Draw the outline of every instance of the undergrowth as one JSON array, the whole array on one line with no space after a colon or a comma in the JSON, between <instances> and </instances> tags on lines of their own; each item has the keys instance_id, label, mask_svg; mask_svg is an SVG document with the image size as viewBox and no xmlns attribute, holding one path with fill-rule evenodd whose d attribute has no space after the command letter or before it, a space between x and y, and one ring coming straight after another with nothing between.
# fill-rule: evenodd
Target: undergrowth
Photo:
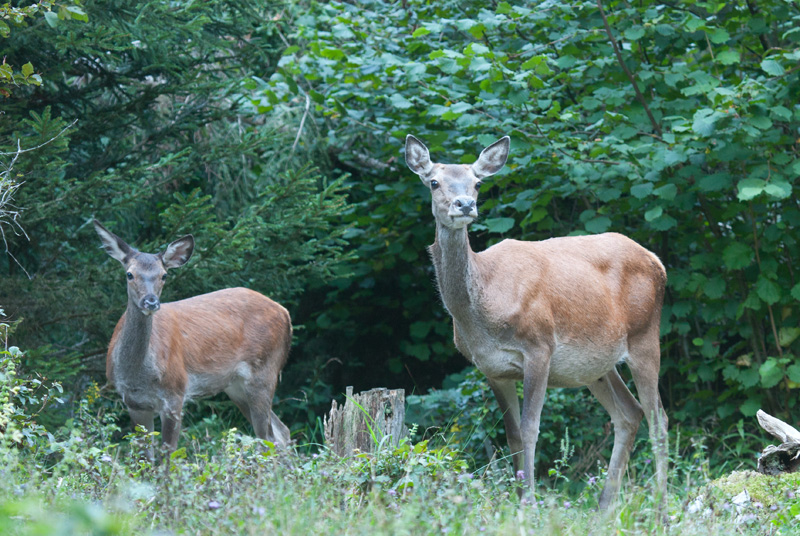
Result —
<instances>
[{"instance_id":1,"label":"undergrowth","mask_svg":"<svg viewBox=\"0 0 800 536\"><path fill-rule=\"evenodd\" d=\"M648 444L639 440L616 509L604 514L596 510L604 479L602 457L596 458L590 470L575 471L576 445L566 428L549 467L538 480L535 496L521 501L508 458L501 450L487 463L479 463L444 431L422 439L415 429L395 447L382 444L376 453L360 453L341 459L318 445L302 445L285 451L226 427L219 417L210 416L186 427L178 450L152 464L143 457L146 443L159 437L140 430L123 436L117 423L119 418L94 384L89 385L66 425L50 432L36 418L48 403L59 404L57 385L15 375L18 349L0 350L0 535L96 534L350 534L683 534L791 534L800 519L800 491L782 487L768 502L754 488L754 500L739 505L712 484L713 477L702 436L676 441L672 453L668 507L663 514L657 510Z\"/></svg>"}]
</instances>

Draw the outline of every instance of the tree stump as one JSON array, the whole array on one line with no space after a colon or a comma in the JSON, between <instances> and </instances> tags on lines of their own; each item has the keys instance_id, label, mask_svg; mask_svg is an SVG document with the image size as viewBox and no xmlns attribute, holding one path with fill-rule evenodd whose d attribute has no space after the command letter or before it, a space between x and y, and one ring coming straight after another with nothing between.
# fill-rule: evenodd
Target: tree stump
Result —
<instances>
[{"instance_id":1,"label":"tree stump","mask_svg":"<svg viewBox=\"0 0 800 536\"><path fill-rule=\"evenodd\" d=\"M758 421L762 428L782 442L779 446L769 445L763 450L758 462L758 471L764 474L771 475L796 472L800 467L800 431L788 424L759 410L757 414Z\"/></svg>"},{"instance_id":2,"label":"tree stump","mask_svg":"<svg viewBox=\"0 0 800 536\"><path fill-rule=\"evenodd\" d=\"M345 404L340 407L334 399L329 415L323 418L325 442L330 450L343 457L351 456L359 452L376 452L380 446L396 446L402 438L408 434L404 422L405 414L404 389L391 390L384 388L378 388L354 395L352 387L347 387Z\"/></svg>"}]
</instances>

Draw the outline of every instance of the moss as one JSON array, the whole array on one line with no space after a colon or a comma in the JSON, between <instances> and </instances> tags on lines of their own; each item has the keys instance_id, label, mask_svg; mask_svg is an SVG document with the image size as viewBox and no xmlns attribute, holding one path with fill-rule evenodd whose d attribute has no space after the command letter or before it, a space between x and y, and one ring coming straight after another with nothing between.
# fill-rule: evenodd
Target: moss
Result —
<instances>
[{"instance_id":1,"label":"moss","mask_svg":"<svg viewBox=\"0 0 800 536\"><path fill-rule=\"evenodd\" d=\"M766 508L775 505L785 504L786 500L792 497L800 501L800 473L786 473L775 476L766 475L753 471L739 471L731 473L708 484L709 492L717 496L720 500L729 501L746 489L753 503L759 502Z\"/></svg>"}]
</instances>

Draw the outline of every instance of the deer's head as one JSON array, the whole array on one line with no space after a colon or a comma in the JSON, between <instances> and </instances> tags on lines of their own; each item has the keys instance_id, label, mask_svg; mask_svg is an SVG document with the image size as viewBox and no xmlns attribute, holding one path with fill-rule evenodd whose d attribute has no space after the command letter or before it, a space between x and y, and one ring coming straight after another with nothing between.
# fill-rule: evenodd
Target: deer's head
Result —
<instances>
[{"instance_id":1,"label":"deer's head","mask_svg":"<svg viewBox=\"0 0 800 536\"><path fill-rule=\"evenodd\" d=\"M484 149L476 162L470 165L462 164L441 164L432 162L427 147L414 136L408 135L406 139L406 162L410 169L419 176L423 183L430 188L432 195L432 212L437 221L452 229L464 228L477 218L477 198L483 179L500 171L505 164L509 153L510 139L507 135Z\"/></svg>"},{"instance_id":2,"label":"deer's head","mask_svg":"<svg viewBox=\"0 0 800 536\"><path fill-rule=\"evenodd\" d=\"M181 266L187 262L193 253L194 241L192 235L187 235L169 244L165 251L157 254L143 253L130 246L123 240L109 231L95 219L94 227L101 239L102 245L106 252L113 258L119 261L125 269L127 281L127 288L129 299L144 315L151 315L160 308L160 296L167 277L167 270Z\"/></svg>"}]
</instances>

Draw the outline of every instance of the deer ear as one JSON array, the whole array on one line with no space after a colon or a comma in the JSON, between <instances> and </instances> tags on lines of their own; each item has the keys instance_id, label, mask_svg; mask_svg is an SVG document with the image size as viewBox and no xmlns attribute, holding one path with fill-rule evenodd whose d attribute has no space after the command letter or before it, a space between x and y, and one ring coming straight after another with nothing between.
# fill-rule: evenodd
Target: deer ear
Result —
<instances>
[{"instance_id":1,"label":"deer ear","mask_svg":"<svg viewBox=\"0 0 800 536\"><path fill-rule=\"evenodd\" d=\"M429 152L426 146L417 138L409 134L406 139L405 154L406 163L411 170L423 179L430 175L434 166L430 159Z\"/></svg>"},{"instance_id":2,"label":"deer ear","mask_svg":"<svg viewBox=\"0 0 800 536\"><path fill-rule=\"evenodd\" d=\"M481 153L478 159L472 166L472 171L478 179L493 175L500 171L506 163L509 152L510 142L510 138L505 136L484 149Z\"/></svg>"},{"instance_id":3,"label":"deer ear","mask_svg":"<svg viewBox=\"0 0 800 536\"><path fill-rule=\"evenodd\" d=\"M123 240L109 231L97 220L93 220L93 225L101 240L103 249L113 258L124 264L127 258L136 251Z\"/></svg>"},{"instance_id":4,"label":"deer ear","mask_svg":"<svg viewBox=\"0 0 800 536\"><path fill-rule=\"evenodd\" d=\"M167 269L180 267L186 263L192 255L194 247L194 240L192 235L187 235L170 243L162 255L162 261Z\"/></svg>"}]
</instances>

